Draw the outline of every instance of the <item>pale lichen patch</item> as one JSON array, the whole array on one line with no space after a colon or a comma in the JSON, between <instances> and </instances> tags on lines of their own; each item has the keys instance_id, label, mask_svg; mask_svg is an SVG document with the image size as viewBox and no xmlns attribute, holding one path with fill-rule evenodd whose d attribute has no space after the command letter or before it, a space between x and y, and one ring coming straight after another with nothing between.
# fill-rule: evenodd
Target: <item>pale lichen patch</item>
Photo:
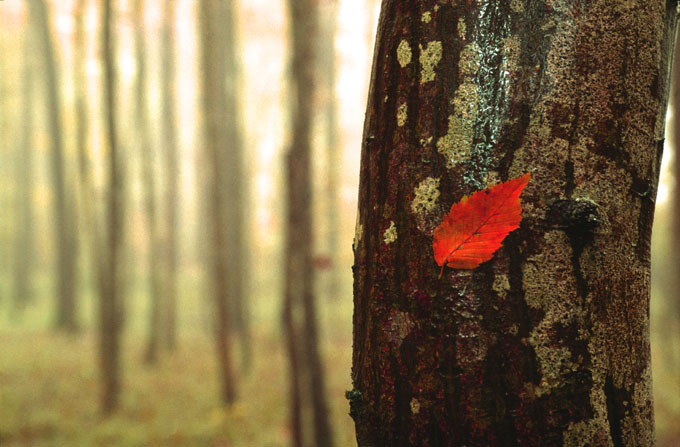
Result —
<instances>
[{"instance_id":1,"label":"pale lichen patch","mask_svg":"<svg viewBox=\"0 0 680 447\"><path fill-rule=\"evenodd\" d=\"M385 230L384 235L383 234L385 244L389 244L397 240L397 229L395 224L392 220L389 227Z\"/></svg>"},{"instance_id":2,"label":"pale lichen patch","mask_svg":"<svg viewBox=\"0 0 680 447\"><path fill-rule=\"evenodd\" d=\"M510 288L509 280L507 274L497 274L494 279L493 283L492 288L497 294L500 299L505 299Z\"/></svg>"},{"instance_id":3,"label":"pale lichen patch","mask_svg":"<svg viewBox=\"0 0 680 447\"><path fill-rule=\"evenodd\" d=\"M456 164L469 159L474 136L474 125L477 119L479 108L479 87L476 82L475 78L479 70L481 59L481 53L478 45L473 42L465 47L461 52L459 64L459 71L464 80L450 101L454 107L454 113L448 117L448 132L437 141L437 151L445 157L448 168L453 168Z\"/></svg>"},{"instance_id":4,"label":"pale lichen patch","mask_svg":"<svg viewBox=\"0 0 680 447\"><path fill-rule=\"evenodd\" d=\"M412 398L410 402L410 406L412 414L418 414L420 411L420 405L419 401L415 398Z\"/></svg>"},{"instance_id":5,"label":"pale lichen patch","mask_svg":"<svg viewBox=\"0 0 680 447\"><path fill-rule=\"evenodd\" d=\"M463 18L462 17L458 19L457 30L459 38L463 39L464 40L466 39L466 35L467 29L466 24Z\"/></svg>"},{"instance_id":6,"label":"pale lichen patch","mask_svg":"<svg viewBox=\"0 0 680 447\"><path fill-rule=\"evenodd\" d=\"M397 125L400 127L404 126L407 120L407 115L408 107L406 103L403 103L398 107L397 112Z\"/></svg>"},{"instance_id":7,"label":"pale lichen patch","mask_svg":"<svg viewBox=\"0 0 680 447\"><path fill-rule=\"evenodd\" d=\"M423 84L435 80L435 69L442 57L442 53L443 49L441 41L432 41L427 43L427 47L423 48L422 44L419 44L420 54L419 60L421 65L421 76L420 83Z\"/></svg>"},{"instance_id":8,"label":"pale lichen patch","mask_svg":"<svg viewBox=\"0 0 680 447\"><path fill-rule=\"evenodd\" d=\"M402 40L398 46L397 51L397 58L399 63L402 68L406 67L412 60L412 53L411 48L409 44L406 40Z\"/></svg>"},{"instance_id":9,"label":"pale lichen patch","mask_svg":"<svg viewBox=\"0 0 680 447\"><path fill-rule=\"evenodd\" d=\"M523 0L511 0L510 3L510 8L512 12L519 13L524 12L524 4Z\"/></svg>"},{"instance_id":10,"label":"pale lichen patch","mask_svg":"<svg viewBox=\"0 0 680 447\"><path fill-rule=\"evenodd\" d=\"M502 41L502 48L503 60L501 68L504 72L511 73L518 72L521 52L521 44L518 36L514 35L504 38Z\"/></svg>"},{"instance_id":11,"label":"pale lichen patch","mask_svg":"<svg viewBox=\"0 0 680 447\"><path fill-rule=\"evenodd\" d=\"M427 11L423 13L421 17L421 21L424 23L430 23L431 19L432 21L432 16L430 11Z\"/></svg>"},{"instance_id":12,"label":"pale lichen patch","mask_svg":"<svg viewBox=\"0 0 680 447\"><path fill-rule=\"evenodd\" d=\"M440 194L439 187L440 179L429 177L419 183L419 184L415 189L415 197L411 204L411 209L414 214L428 214L436 208Z\"/></svg>"}]
</instances>

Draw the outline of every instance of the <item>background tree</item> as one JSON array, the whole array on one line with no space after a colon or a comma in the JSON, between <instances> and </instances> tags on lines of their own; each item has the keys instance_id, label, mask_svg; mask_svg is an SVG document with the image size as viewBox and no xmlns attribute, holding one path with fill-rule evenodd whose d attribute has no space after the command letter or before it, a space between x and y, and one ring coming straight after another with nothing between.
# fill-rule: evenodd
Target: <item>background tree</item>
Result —
<instances>
[{"instance_id":1,"label":"background tree","mask_svg":"<svg viewBox=\"0 0 680 447\"><path fill-rule=\"evenodd\" d=\"M114 17L112 0L103 0L101 12L102 46L104 75L102 79L103 112L106 128L106 141L108 148L108 191L107 214L108 229L106 273L102 278L100 294L99 319L100 368L102 376L103 387L101 404L103 413L107 415L111 413L118 407L121 384L120 359L120 339L122 315L121 300L122 300L119 261L121 251L123 228L123 202L122 175L118 151L116 87L117 81L115 66L115 49L112 28Z\"/></svg>"},{"instance_id":2,"label":"background tree","mask_svg":"<svg viewBox=\"0 0 680 447\"><path fill-rule=\"evenodd\" d=\"M166 177L166 184L164 189L165 219L163 263L163 293L165 302L163 340L171 351L175 349L177 342L177 314L178 228L178 217L179 197L178 190L179 172L177 140L176 96L176 83L175 79L176 67L175 52L175 2L171 0L164 0L163 5L163 15L161 27L161 57L163 69L161 73L161 93L162 97L160 129Z\"/></svg>"},{"instance_id":3,"label":"background tree","mask_svg":"<svg viewBox=\"0 0 680 447\"><path fill-rule=\"evenodd\" d=\"M313 444L320 447L334 445L328 416L328 405L325 394L325 381L318 341L317 314L313 280L313 226L311 210L311 134L314 102L316 91L315 63L316 59L315 49L318 32L319 11L316 0L290 0L288 4L290 21L291 45L291 139L286 159L287 219L284 260L285 266L285 290L282 316L290 365L290 389L292 442L295 447L306 445L305 433L313 432ZM312 425L311 429L305 430L305 405L309 406Z\"/></svg>"},{"instance_id":4,"label":"background tree","mask_svg":"<svg viewBox=\"0 0 680 447\"><path fill-rule=\"evenodd\" d=\"M33 205L34 142L33 136L35 129L33 117L35 104L34 95L34 59L33 30L27 28L24 37L24 65L23 90L22 131L20 149L17 153L17 177L16 181L18 189L16 208L18 212L16 229L17 233L15 254L13 299L16 310L21 311L33 299L32 266L34 248L33 219L34 221Z\"/></svg>"},{"instance_id":5,"label":"background tree","mask_svg":"<svg viewBox=\"0 0 680 447\"><path fill-rule=\"evenodd\" d=\"M61 84L55 53L47 7L44 0L30 0L27 2L29 9L29 16L34 23L33 27L44 65L46 109L51 145L50 153L53 184L55 225L53 230L55 237L57 298L56 327L61 330L72 332L78 329L76 303L75 284L77 241L75 230L76 225L72 186L67 173L67 155L63 144Z\"/></svg>"},{"instance_id":6,"label":"background tree","mask_svg":"<svg viewBox=\"0 0 680 447\"><path fill-rule=\"evenodd\" d=\"M152 143L150 128L147 98L148 84L147 80L146 47L146 39L144 22L145 2L141 0L135 0L134 7L135 46L137 66L137 72L135 102L135 119L139 140L138 150L141 156L144 191L144 206L146 211L149 255L148 262L148 268L150 280L150 297L148 339L145 357L146 363L153 363L157 362L161 333L161 317L164 299L163 280L161 276L161 253L162 247L158 227L159 227L156 194L155 149ZM172 70L164 65L166 71Z\"/></svg>"},{"instance_id":7,"label":"background tree","mask_svg":"<svg viewBox=\"0 0 680 447\"><path fill-rule=\"evenodd\" d=\"M199 19L202 72L202 90L201 94L203 106L205 161L207 165L206 186L207 205L210 215L207 231L209 244L209 278L216 316L215 327L215 337L219 367L222 402L226 405L232 404L236 397L236 380L234 372L229 309L233 302L233 282L236 272L230 269L235 263L227 259L234 256L228 250L228 231L233 231L227 228L226 193L225 179L223 175L227 154L234 149L229 140L226 125L230 111L227 103L226 78L225 43L227 30L223 21L232 7L232 3L219 0L202 0L199 5Z\"/></svg>"},{"instance_id":8,"label":"background tree","mask_svg":"<svg viewBox=\"0 0 680 447\"><path fill-rule=\"evenodd\" d=\"M382 6L362 151L359 210L355 240L353 392L348 392L360 446L452 445L630 446L654 444L649 355L649 256L651 228L659 171L677 2L673 1L510 2L385 1ZM523 222L491 260L471 271L446 268L441 279L432 253L432 232L451 205L470 193L527 172L533 176L523 195Z\"/></svg>"}]
</instances>

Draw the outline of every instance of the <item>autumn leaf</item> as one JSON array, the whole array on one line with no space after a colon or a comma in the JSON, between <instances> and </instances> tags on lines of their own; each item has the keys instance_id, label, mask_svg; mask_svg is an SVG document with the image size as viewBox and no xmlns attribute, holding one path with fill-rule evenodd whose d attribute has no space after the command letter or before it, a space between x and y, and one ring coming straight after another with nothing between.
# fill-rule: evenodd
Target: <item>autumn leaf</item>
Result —
<instances>
[{"instance_id":1,"label":"autumn leaf","mask_svg":"<svg viewBox=\"0 0 680 447\"><path fill-rule=\"evenodd\" d=\"M460 202L453 204L449 213L434 231L433 247L435 260L443 269L445 265L459 269L474 269L480 264L492 258L493 254L500 248L505 237L519 226L521 219L521 206L519 196L530 179L530 172L521 177L513 179L485 190L478 191L469 196L464 197Z\"/></svg>"}]
</instances>

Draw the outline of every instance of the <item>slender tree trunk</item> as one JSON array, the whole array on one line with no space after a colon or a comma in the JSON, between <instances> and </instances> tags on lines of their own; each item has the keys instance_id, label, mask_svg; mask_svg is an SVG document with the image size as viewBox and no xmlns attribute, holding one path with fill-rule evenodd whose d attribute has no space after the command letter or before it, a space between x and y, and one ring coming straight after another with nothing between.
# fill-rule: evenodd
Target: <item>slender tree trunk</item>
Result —
<instances>
[{"instance_id":1,"label":"slender tree trunk","mask_svg":"<svg viewBox=\"0 0 680 447\"><path fill-rule=\"evenodd\" d=\"M220 368L223 403L227 405L234 403L236 395L236 388L233 370L229 307L233 298L230 294L234 272L228 270L229 263L227 257L232 256L227 250L228 239L227 234L225 204L225 188L222 168L225 162L225 155L230 149L225 126L227 122L227 112L225 80L226 70L224 44L226 38L223 21L227 14L228 5L220 0L200 0L200 23L203 88L202 95L205 126L204 132L206 159L210 169L207 173L207 194L209 198L210 216L208 225L212 292L216 313L215 334L218 360Z\"/></svg>"},{"instance_id":2,"label":"slender tree trunk","mask_svg":"<svg viewBox=\"0 0 680 447\"><path fill-rule=\"evenodd\" d=\"M313 232L311 209L311 133L316 82L315 73L315 40L318 35L318 10L316 0L292 0L288 2L292 48L291 75L292 84L291 111L292 118L291 141L287 156L287 224L285 248L286 277L283 315L291 366L291 422L293 433L294 445L304 445L304 427L300 426L301 417L299 403L309 402L311 406L314 446L321 447L334 445L329 419L317 326L316 299L314 295L312 250ZM300 321L296 321L295 316L298 312L301 316Z\"/></svg>"},{"instance_id":3,"label":"slender tree trunk","mask_svg":"<svg viewBox=\"0 0 680 447\"><path fill-rule=\"evenodd\" d=\"M44 62L48 123L50 134L51 148L50 152L53 183L55 225L53 229L55 233L55 245L57 253L56 268L57 284L57 300L56 325L57 329L74 333L78 328L75 289L76 257L77 243L75 228L74 204L72 200L71 188L66 176L66 153L63 142L61 107L61 83L59 77L47 7L44 0L29 0L28 4L36 32L38 42Z\"/></svg>"},{"instance_id":4,"label":"slender tree trunk","mask_svg":"<svg viewBox=\"0 0 680 447\"><path fill-rule=\"evenodd\" d=\"M225 138L230 144L229 150L225 151L222 168L223 172L226 203L225 223L227 231L228 270L234 274L230 285L233 305L231 309L235 331L239 336L243 367L246 371L250 366L252 359L252 352L249 321L249 297L247 291L250 272L250 259L246 250L247 228L245 206L248 196L244 158L244 152L240 97L241 89L241 72L238 51L238 42L234 2L226 1L224 9L225 14L223 18L225 62L226 92Z\"/></svg>"},{"instance_id":5,"label":"slender tree trunk","mask_svg":"<svg viewBox=\"0 0 680 447\"><path fill-rule=\"evenodd\" d=\"M677 2L661 0L457 2L383 0L365 125L360 177L359 210L355 240L353 391L348 393L359 446L654 446L649 343L649 262L650 236L659 171ZM523 219L518 231L512 232L492 259L473 270L445 269L442 278L433 257L432 233L452 204L468 194L527 172L533 175L522 196Z\"/></svg>"},{"instance_id":6,"label":"slender tree trunk","mask_svg":"<svg viewBox=\"0 0 680 447\"><path fill-rule=\"evenodd\" d=\"M163 4L163 14L161 34L161 57L163 69L161 73L162 100L161 131L161 138L166 170L166 185L164 191L165 214L164 265L164 289L165 303L163 339L171 351L175 349L177 344L177 311L178 219L179 195L178 190L179 172L177 139L176 128L177 124L176 113L176 83L175 79L176 67L175 55L176 51L174 26L175 20L175 2L171 0L166 0Z\"/></svg>"},{"instance_id":7,"label":"slender tree trunk","mask_svg":"<svg viewBox=\"0 0 680 447\"><path fill-rule=\"evenodd\" d=\"M680 33L677 32L671 86L670 105L673 111L672 119L666 133L673 151L673 167L674 185L671 198L672 210L671 238L673 239L670 264L674 266L676 271L680 271L680 220ZM668 347L667 356L672 371L676 372L676 377L680 380L680 351L678 347L680 331L680 296L678 292L680 285L680 278L677 274L672 276L666 285L666 302L670 307L664 326L664 331Z\"/></svg>"},{"instance_id":8,"label":"slender tree trunk","mask_svg":"<svg viewBox=\"0 0 680 447\"><path fill-rule=\"evenodd\" d=\"M16 209L19 214L16 227L17 234L16 239L14 281L14 306L16 311L22 311L33 298L32 280L34 248L33 211L33 192L34 184L33 177L34 153L33 140L34 126L33 117L35 104L33 91L35 87L34 76L34 59L33 54L34 48L32 44L34 31L30 29L24 34L24 70L22 99L23 103L22 118L22 134L17 163L17 176L16 181L19 191L17 198Z\"/></svg>"},{"instance_id":9,"label":"slender tree trunk","mask_svg":"<svg viewBox=\"0 0 680 447\"><path fill-rule=\"evenodd\" d=\"M160 322L163 305L162 299L163 291L161 273L161 245L158 232L158 225L156 199L156 175L154 169L154 149L151 139L149 124L147 98L148 85L147 80L146 51L146 39L144 23L144 0L136 0L134 4L135 32L135 47L137 66L135 117L139 138L139 148L142 158L142 166L145 206L147 215L149 258L150 296L148 337L145 355L145 361L150 364L156 363L158 359L158 352L160 340ZM164 65L166 72L170 68Z\"/></svg>"},{"instance_id":10,"label":"slender tree trunk","mask_svg":"<svg viewBox=\"0 0 680 447\"><path fill-rule=\"evenodd\" d=\"M90 248L88 265L92 265L92 275L94 279L95 287L99 294L106 288L104 282L107 272L106 252L101 223L96 209L97 196L93 176L94 165L92 165L88 142L89 110L88 106L86 64L87 56L86 45L87 37L84 22L88 0L77 0L74 12L75 21L74 44L74 65L73 69L75 108L76 144L77 148L80 188L80 200L81 206L80 213L81 219L80 223L84 231L82 236Z\"/></svg>"},{"instance_id":11,"label":"slender tree trunk","mask_svg":"<svg viewBox=\"0 0 680 447\"><path fill-rule=\"evenodd\" d=\"M119 259L121 252L123 213L121 174L118 150L117 123L115 52L112 31L114 18L112 0L102 0L102 50L104 61L104 72L102 89L103 95L103 115L106 127L106 141L108 145L108 166L109 194L107 206L108 210L108 239L107 244L108 258L106 275L102 278L103 284L100 297L100 364L103 384L102 401L102 410L105 415L111 414L118 406L120 390L120 365L121 293L119 273Z\"/></svg>"},{"instance_id":12,"label":"slender tree trunk","mask_svg":"<svg viewBox=\"0 0 680 447\"><path fill-rule=\"evenodd\" d=\"M336 91L337 81L337 70L335 44L335 39L337 32L338 0L328 0L321 3L322 7L320 10L323 24L321 31L319 62L320 74L323 81L324 96L323 113L325 128L325 147L327 155L326 187L326 196L325 205L326 209L328 254L331 262L331 268L327 292L329 297L334 300L339 299L341 281L340 258L340 220L339 179L342 168L342 147L339 128Z\"/></svg>"}]
</instances>

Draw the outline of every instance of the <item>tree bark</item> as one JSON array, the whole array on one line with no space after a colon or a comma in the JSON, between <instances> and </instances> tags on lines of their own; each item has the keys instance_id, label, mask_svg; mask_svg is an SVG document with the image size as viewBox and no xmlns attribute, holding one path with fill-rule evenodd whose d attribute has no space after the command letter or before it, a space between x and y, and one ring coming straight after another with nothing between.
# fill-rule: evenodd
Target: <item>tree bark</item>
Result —
<instances>
[{"instance_id":1,"label":"tree bark","mask_svg":"<svg viewBox=\"0 0 680 447\"><path fill-rule=\"evenodd\" d=\"M362 147L359 201L355 241L353 391L347 392L360 446L654 446L649 340L649 256L651 227L658 181L677 1L610 0L546 2L485 0L461 2L383 0ZM523 221L493 258L472 271L446 268L441 279L433 255L431 234L451 205L470 193L527 172L533 175L522 196Z\"/></svg>"},{"instance_id":2,"label":"tree bark","mask_svg":"<svg viewBox=\"0 0 680 447\"><path fill-rule=\"evenodd\" d=\"M231 405L236 397L236 386L233 370L229 306L233 300L231 282L235 272L228 270L229 262L226 258L233 255L227 251L228 238L227 234L225 204L225 188L222 170L227 152L231 150L225 126L228 121L227 94L225 84L226 69L224 43L226 38L223 22L231 5L220 0L202 0L199 7L200 21L202 68L202 97L204 116L205 159L208 165L206 184L210 217L208 225L212 292L216 312L215 333L217 353L221 376L222 400L225 405Z\"/></svg>"},{"instance_id":3,"label":"tree bark","mask_svg":"<svg viewBox=\"0 0 680 447\"><path fill-rule=\"evenodd\" d=\"M177 124L176 113L176 84L175 79L176 67L175 54L176 50L174 26L175 20L175 2L171 0L166 0L163 5L163 15L161 33L161 57L163 69L161 73L162 102L161 129L161 138L166 169L165 202L164 263L164 277L163 281L165 301L163 340L171 351L175 349L177 344L177 307L178 219L179 195L178 190L179 172L176 128Z\"/></svg>"},{"instance_id":4,"label":"tree bark","mask_svg":"<svg viewBox=\"0 0 680 447\"><path fill-rule=\"evenodd\" d=\"M311 133L316 83L315 72L315 40L318 35L318 8L315 0L292 0L288 1L292 45L291 76L292 89L291 104L291 141L286 158L287 194L287 224L285 244L285 288L283 316L290 364L291 420L294 446L305 445L302 406L307 402L310 406L313 424L312 428L314 445L320 447L333 445L332 432L328 417L328 405L325 395L325 383L321 355L319 351L316 306L313 281L313 230L311 210Z\"/></svg>"},{"instance_id":5,"label":"tree bark","mask_svg":"<svg viewBox=\"0 0 680 447\"><path fill-rule=\"evenodd\" d=\"M108 178L109 184L107 210L108 230L106 274L102 278L102 288L100 292L99 325L100 364L103 386L101 405L104 415L109 415L118 408L120 389L120 361L121 297L119 263L122 239L123 206L122 177L118 151L116 87L117 83L115 67L115 50L112 32L113 17L112 0L102 0L102 47L104 71L102 90L103 94L103 115L106 127L106 140L108 147Z\"/></svg>"},{"instance_id":6,"label":"tree bark","mask_svg":"<svg viewBox=\"0 0 680 447\"><path fill-rule=\"evenodd\" d=\"M77 242L75 228L74 204L72 200L72 192L66 177L66 153L63 145L61 83L59 77L47 7L44 0L28 0L30 14L34 23L33 29L36 30L37 39L44 62L47 109L47 122L49 127L51 146L50 154L53 179L54 208L55 224L53 229L55 234L57 295L56 328L68 332L74 332L78 330L75 288L76 258Z\"/></svg>"}]
</instances>

